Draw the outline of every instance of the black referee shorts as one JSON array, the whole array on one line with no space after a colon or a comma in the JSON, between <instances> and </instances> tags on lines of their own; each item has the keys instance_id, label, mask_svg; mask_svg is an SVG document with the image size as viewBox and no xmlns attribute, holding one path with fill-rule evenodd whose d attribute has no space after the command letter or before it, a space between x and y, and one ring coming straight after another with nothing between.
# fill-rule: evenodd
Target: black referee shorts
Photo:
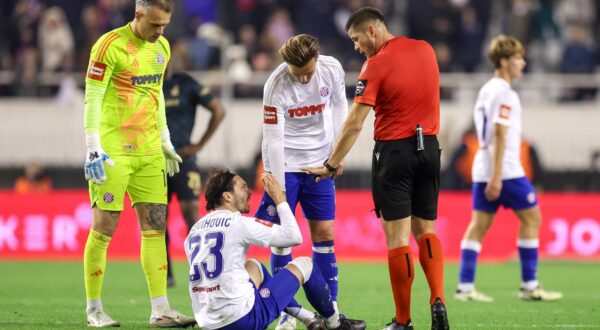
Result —
<instances>
[{"instance_id":1,"label":"black referee shorts","mask_svg":"<svg viewBox=\"0 0 600 330\"><path fill-rule=\"evenodd\" d=\"M437 210L440 176L440 160L441 150L436 136L424 136L425 151L416 151L416 137L390 141L376 141L373 152L372 169L372 193L377 216L386 220L394 220L404 218L412 215L429 220L435 220L437 216Z\"/></svg>"}]
</instances>

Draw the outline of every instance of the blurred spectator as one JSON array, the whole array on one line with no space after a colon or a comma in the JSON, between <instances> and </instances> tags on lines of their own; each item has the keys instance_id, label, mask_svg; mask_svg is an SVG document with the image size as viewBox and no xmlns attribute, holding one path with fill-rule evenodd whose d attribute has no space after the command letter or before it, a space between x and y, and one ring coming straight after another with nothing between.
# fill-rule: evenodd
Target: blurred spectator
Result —
<instances>
[{"instance_id":1,"label":"blurred spectator","mask_svg":"<svg viewBox=\"0 0 600 330\"><path fill-rule=\"evenodd\" d=\"M77 70L81 72L86 72L89 59L90 51L93 45L100 37L104 32L100 25L100 18L95 6L90 5L83 8L81 19L81 24L78 29L75 29L76 39L76 43L78 51L77 66Z\"/></svg>"},{"instance_id":2,"label":"blurred spectator","mask_svg":"<svg viewBox=\"0 0 600 330\"><path fill-rule=\"evenodd\" d=\"M291 21L289 13L285 8L279 8L273 13L269 19L265 28L265 35L272 50L278 49L290 38L295 34L295 29Z\"/></svg>"},{"instance_id":3,"label":"blurred spectator","mask_svg":"<svg viewBox=\"0 0 600 330\"><path fill-rule=\"evenodd\" d=\"M184 22L186 22L186 32L188 36L193 36L201 25L205 23L215 23L217 16L217 10L218 4L216 0L185 0L177 2L177 5L184 7Z\"/></svg>"},{"instance_id":4,"label":"blurred spectator","mask_svg":"<svg viewBox=\"0 0 600 330\"><path fill-rule=\"evenodd\" d=\"M17 78L14 85L15 95L22 97L33 97L38 96L38 79L37 79L39 71L39 54L36 48L32 47L27 47L21 51L17 61L15 73Z\"/></svg>"},{"instance_id":5,"label":"blurred spectator","mask_svg":"<svg viewBox=\"0 0 600 330\"><path fill-rule=\"evenodd\" d=\"M572 25L579 25L589 32L590 32L592 27L596 22L596 5L593 0L558 0L555 5L554 13L556 22L560 28L563 31Z\"/></svg>"},{"instance_id":6,"label":"blurred spectator","mask_svg":"<svg viewBox=\"0 0 600 330\"><path fill-rule=\"evenodd\" d=\"M456 56L456 61L465 72L474 72L479 64L481 59L482 51L482 46L485 36L485 30L478 17L475 9L469 6L465 6L461 11L460 37L459 38Z\"/></svg>"},{"instance_id":7,"label":"blurred spectator","mask_svg":"<svg viewBox=\"0 0 600 330\"><path fill-rule=\"evenodd\" d=\"M42 54L42 71L71 71L73 67L74 53L74 39L73 34L69 26L64 13L59 7L53 7L46 10L43 14L40 21L38 35L38 42L39 48Z\"/></svg>"},{"instance_id":8,"label":"blurred spectator","mask_svg":"<svg viewBox=\"0 0 600 330\"><path fill-rule=\"evenodd\" d=\"M42 168L38 163L33 162L26 165L24 169L24 174L16 179L14 187L14 191L19 194L28 194L33 193L40 194L49 193L52 189L52 182L50 178L45 174Z\"/></svg>"},{"instance_id":9,"label":"blurred spectator","mask_svg":"<svg viewBox=\"0 0 600 330\"><path fill-rule=\"evenodd\" d=\"M600 150L596 150L596 151L592 153L590 161L590 167L587 181L588 185L588 190L593 191L600 191Z\"/></svg>"},{"instance_id":10,"label":"blurred spectator","mask_svg":"<svg viewBox=\"0 0 600 330\"><path fill-rule=\"evenodd\" d=\"M96 11L98 12L100 25L103 31L106 32L125 25L129 20L128 18L134 16L135 1L109 0L97 0Z\"/></svg>"},{"instance_id":11,"label":"blurred spectator","mask_svg":"<svg viewBox=\"0 0 600 330\"><path fill-rule=\"evenodd\" d=\"M586 73L590 74L595 71L597 55L597 51L593 45L591 45L590 39L585 28L579 25L571 25L567 30L567 40L565 46L563 55L560 66L561 73ZM596 88L578 88L573 90L567 91L567 94L563 96L562 100L567 101L573 101L590 100L595 98L597 90Z\"/></svg>"},{"instance_id":12,"label":"blurred spectator","mask_svg":"<svg viewBox=\"0 0 600 330\"><path fill-rule=\"evenodd\" d=\"M437 59L440 73L448 72L452 72L452 51L447 43L439 42L432 45ZM448 100L452 99L453 93L453 89L446 87L440 87L440 100Z\"/></svg>"},{"instance_id":13,"label":"blurred spectator","mask_svg":"<svg viewBox=\"0 0 600 330\"><path fill-rule=\"evenodd\" d=\"M535 3L531 0L512 0L505 31L510 35L521 41L525 47L531 42L533 35L532 31L534 26Z\"/></svg>"}]
</instances>

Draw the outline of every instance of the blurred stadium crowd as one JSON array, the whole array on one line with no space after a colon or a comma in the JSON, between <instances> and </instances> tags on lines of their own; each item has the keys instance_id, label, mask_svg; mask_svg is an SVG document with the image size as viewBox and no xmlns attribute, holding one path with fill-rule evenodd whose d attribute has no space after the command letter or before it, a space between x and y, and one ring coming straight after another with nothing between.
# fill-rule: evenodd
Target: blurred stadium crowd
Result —
<instances>
[{"instance_id":1,"label":"blurred stadium crowd","mask_svg":"<svg viewBox=\"0 0 600 330\"><path fill-rule=\"evenodd\" d=\"M243 81L256 72L269 72L281 62L276 50L291 36L298 33L308 33L319 37L323 53L336 56L348 72L358 71L363 61L362 56L354 52L343 27L351 12L365 5L380 8L389 19L391 32L429 41L435 47L441 72L477 72L491 70L485 60L485 46L490 37L501 32L515 36L527 46L528 72L594 73L600 62L598 47L600 39L600 0L388 0L302 0L179 0L166 33L172 48L172 65L179 70L216 70L222 65L224 48L233 62L234 76ZM0 96L48 96L57 90L39 85L38 75L45 72L85 72L91 45L104 33L127 23L134 15L134 0L3 0L0 5L0 69ZM596 98L596 90L588 87L566 96L571 100L583 100ZM237 88L236 96L260 96L260 88Z\"/></svg>"},{"instance_id":2,"label":"blurred stadium crowd","mask_svg":"<svg viewBox=\"0 0 600 330\"><path fill-rule=\"evenodd\" d=\"M347 19L354 10L367 5L380 9L388 19L390 32L428 41L435 49L442 77L442 99L459 100L454 108L466 109L464 122L468 122L476 91L492 72L485 55L489 40L500 33L513 35L526 45L527 71L534 77L522 84L524 98L531 97L527 84L533 81L538 95L526 108L537 107L537 114L546 110L549 100L560 111L565 110L571 121L556 119L538 125L545 134L533 133L533 141L547 140L552 131L544 128L547 123L573 122L574 104L555 101L592 101L577 110L595 109L600 100L597 96L598 69L600 62L600 0L282 0L176 0L175 11L165 33L171 44L172 55L170 64L173 69L194 72L203 84L208 85L227 102L247 97L258 105L262 96L263 85L269 73L282 61L277 52L283 42L294 34L307 33L319 38L322 53L338 58L347 72L348 97L354 94L353 82L365 58L356 52L344 29ZM91 47L101 35L133 20L135 0L1 0L0 8L0 97L17 100L14 107L19 107L19 97L29 100L55 96L65 85L73 92L82 87ZM581 150L575 155L583 165L575 169L556 165L544 168L533 144L526 153L534 182L550 190L600 190L600 151L592 132L573 141ZM461 140L454 135L446 136L449 148L442 183L442 188L463 189L469 186L472 149L467 131ZM85 186L81 167L66 163L60 166L52 163L47 172L59 188ZM338 182L339 188L366 188L370 183L367 165L355 171L349 170ZM0 187L12 187L18 174L24 173L23 167L0 167ZM563 86L565 74L587 74L587 83L568 88ZM554 164L566 150L548 141L538 152L543 155L554 154ZM256 160L250 167L238 170L250 183L256 170ZM454 93L467 81L472 94ZM36 160L46 167L48 161L41 157ZM556 137L567 144L569 136ZM452 80L463 74L460 84ZM73 97L75 105L84 103Z\"/></svg>"}]
</instances>

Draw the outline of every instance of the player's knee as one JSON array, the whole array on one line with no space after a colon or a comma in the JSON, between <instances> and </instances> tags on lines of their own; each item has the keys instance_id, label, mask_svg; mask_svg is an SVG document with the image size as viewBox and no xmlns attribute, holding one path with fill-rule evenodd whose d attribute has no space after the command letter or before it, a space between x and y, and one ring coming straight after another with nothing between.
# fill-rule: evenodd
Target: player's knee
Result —
<instances>
[{"instance_id":1,"label":"player's knee","mask_svg":"<svg viewBox=\"0 0 600 330\"><path fill-rule=\"evenodd\" d=\"M311 231L311 237L313 242L332 241L334 238L334 224L332 219L327 221L314 221L310 227Z\"/></svg>"},{"instance_id":2,"label":"player's knee","mask_svg":"<svg viewBox=\"0 0 600 330\"><path fill-rule=\"evenodd\" d=\"M305 257L300 257L296 258L289 263L285 268L289 268L291 264L292 265L301 273L302 277L301 281L303 282L301 283L306 283L309 279L312 272L313 267L313 263L311 258L309 257L303 256Z\"/></svg>"}]
</instances>

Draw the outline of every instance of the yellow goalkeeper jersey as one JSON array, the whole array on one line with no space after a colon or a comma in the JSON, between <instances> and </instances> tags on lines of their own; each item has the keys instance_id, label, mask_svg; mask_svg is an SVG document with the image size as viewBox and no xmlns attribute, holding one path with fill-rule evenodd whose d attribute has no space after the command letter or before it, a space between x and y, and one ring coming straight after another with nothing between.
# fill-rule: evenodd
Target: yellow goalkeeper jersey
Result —
<instances>
[{"instance_id":1,"label":"yellow goalkeeper jersey","mask_svg":"<svg viewBox=\"0 0 600 330\"><path fill-rule=\"evenodd\" d=\"M154 43L140 39L133 34L130 23L103 35L94 45L91 52L86 79L86 86L106 88L102 101L99 133L103 149L111 156L115 155L132 155L136 156L151 155L161 153L161 145L160 134L157 121L158 111L164 112L164 103L162 99L162 86L165 70L170 57L170 47L168 41L162 36Z\"/></svg>"}]
</instances>

